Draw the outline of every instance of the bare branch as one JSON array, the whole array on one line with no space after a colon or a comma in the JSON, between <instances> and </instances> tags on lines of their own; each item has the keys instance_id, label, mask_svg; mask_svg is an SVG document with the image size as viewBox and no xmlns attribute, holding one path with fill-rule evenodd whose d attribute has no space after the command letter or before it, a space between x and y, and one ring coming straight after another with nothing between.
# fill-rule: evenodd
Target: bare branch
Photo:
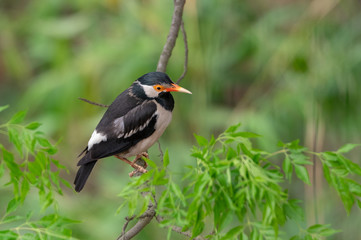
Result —
<instances>
[{"instance_id":1,"label":"bare branch","mask_svg":"<svg viewBox=\"0 0 361 240\"><path fill-rule=\"evenodd\" d=\"M184 42L185 54L184 65L184 69L182 74L179 78L176 83L179 84L182 79L184 78L187 72L188 64L188 43L187 36L184 25L184 21L182 21L181 24L181 29Z\"/></svg>"},{"instance_id":2,"label":"bare branch","mask_svg":"<svg viewBox=\"0 0 361 240\"><path fill-rule=\"evenodd\" d=\"M155 205L152 204L150 200L150 202L148 208L144 214L141 217L140 216L138 221L131 229L124 233L124 232L116 239L118 240L129 240L133 238L135 236L147 225L148 225L155 215Z\"/></svg>"},{"instance_id":3,"label":"bare branch","mask_svg":"<svg viewBox=\"0 0 361 240\"><path fill-rule=\"evenodd\" d=\"M174 9L171 26L169 32L167 39L167 40L164 46L158 62L157 69L158 72L166 72L166 68L171 55L177 39L179 30L182 20L183 10L185 2L185 0L174 0Z\"/></svg>"},{"instance_id":4,"label":"bare branch","mask_svg":"<svg viewBox=\"0 0 361 240\"><path fill-rule=\"evenodd\" d=\"M88 103L94 105L107 108L108 107L110 106L108 105L100 104L89 100L87 99L81 98L79 97L78 99Z\"/></svg>"}]
</instances>

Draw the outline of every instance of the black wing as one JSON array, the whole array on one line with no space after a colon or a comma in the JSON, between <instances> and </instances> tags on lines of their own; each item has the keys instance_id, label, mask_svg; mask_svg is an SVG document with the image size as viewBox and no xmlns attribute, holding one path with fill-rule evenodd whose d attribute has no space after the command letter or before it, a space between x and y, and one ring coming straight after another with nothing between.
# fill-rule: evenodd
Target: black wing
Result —
<instances>
[{"instance_id":1,"label":"black wing","mask_svg":"<svg viewBox=\"0 0 361 240\"><path fill-rule=\"evenodd\" d=\"M102 134L106 140L92 145L86 152L86 158L85 156L77 163L80 165L102 158L125 152L140 141L152 135L155 130L155 126L157 118L157 104L153 101L147 101L130 110L126 115L108 121L109 125L99 124L96 129L98 134Z\"/></svg>"}]
</instances>

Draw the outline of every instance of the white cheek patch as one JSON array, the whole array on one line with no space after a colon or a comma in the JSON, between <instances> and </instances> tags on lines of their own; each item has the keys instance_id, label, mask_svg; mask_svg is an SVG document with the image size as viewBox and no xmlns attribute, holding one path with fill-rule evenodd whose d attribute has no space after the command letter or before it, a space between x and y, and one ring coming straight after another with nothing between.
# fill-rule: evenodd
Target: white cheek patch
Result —
<instances>
[{"instance_id":1,"label":"white cheek patch","mask_svg":"<svg viewBox=\"0 0 361 240\"><path fill-rule=\"evenodd\" d=\"M88 142L88 150L90 150L94 144L97 144L103 141L106 141L107 140L107 136L105 134L99 133L95 130L94 131L90 139Z\"/></svg>"},{"instance_id":2,"label":"white cheek patch","mask_svg":"<svg viewBox=\"0 0 361 240\"><path fill-rule=\"evenodd\" d=\"M152 98L158 97L159 93L159 92L154 89L153 86L144 85L140 84L144 90L144 91L147 96L147 97Z\"/></svg>"}]
</instances>

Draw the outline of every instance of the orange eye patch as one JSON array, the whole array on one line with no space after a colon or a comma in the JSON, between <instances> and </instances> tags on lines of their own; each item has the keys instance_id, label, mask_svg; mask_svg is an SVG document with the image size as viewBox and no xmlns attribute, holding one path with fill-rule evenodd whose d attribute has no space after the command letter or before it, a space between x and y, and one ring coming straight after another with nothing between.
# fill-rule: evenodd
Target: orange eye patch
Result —
<instances>
[{"instance_id":1,"label":"orange eye patch","mask_svg":"<svg viewBox=\"0 0 361 240\"><path fill-rule=\"evenodd\" d=\"M164 90L165 88L161 85L154 85L153 87L156 91L160 92Z\"/></svg>"}]
</instances>

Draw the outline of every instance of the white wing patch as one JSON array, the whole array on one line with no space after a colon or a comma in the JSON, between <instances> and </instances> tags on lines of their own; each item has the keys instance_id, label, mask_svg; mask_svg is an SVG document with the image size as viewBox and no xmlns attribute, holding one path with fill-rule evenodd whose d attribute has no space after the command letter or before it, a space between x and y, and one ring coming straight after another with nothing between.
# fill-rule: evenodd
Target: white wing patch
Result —
<instances>
[{"instance_id":1,"label":"white wing patch","mask_svg":"<svg viewBox=\"0 0 361 240\"><path fill-rule=\"evenodd\" d=\"M107 140L107 136L105 134L99 133L95 130L94 131L90 139L88 142L88 150L90 150L94 144L97 144L103 141L106 141Z\"/></svg>"}]
</instances>

